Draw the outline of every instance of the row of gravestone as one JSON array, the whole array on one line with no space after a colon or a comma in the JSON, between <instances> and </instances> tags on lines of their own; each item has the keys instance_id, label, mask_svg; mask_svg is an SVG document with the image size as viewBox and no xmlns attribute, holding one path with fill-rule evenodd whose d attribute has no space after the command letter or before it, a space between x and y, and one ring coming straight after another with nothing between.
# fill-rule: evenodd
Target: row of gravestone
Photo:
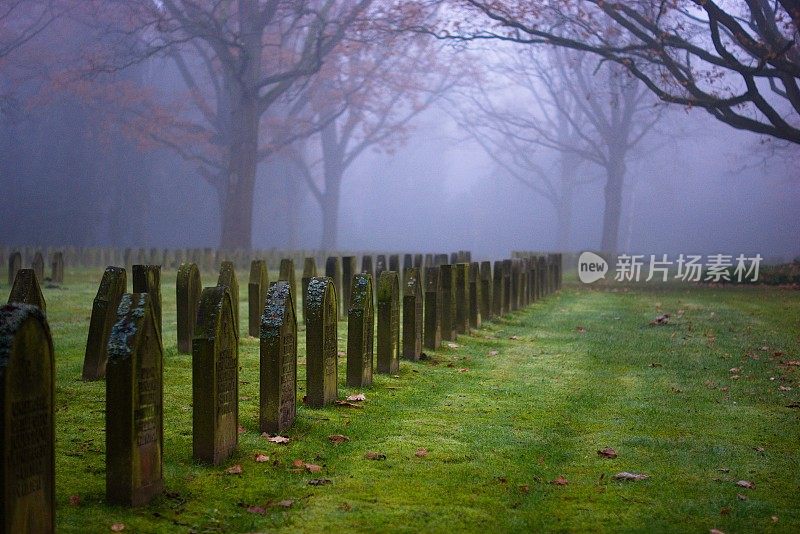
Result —
<instances>
[{"instance_id":1,"label":"row of gravestone","mask_svg":"<svg viewBox=\"0 0 800 534\"><path fill-rule=\"evenodd\" d=\"M3 532L54 531L54 364L52 342L37 279L30 269L20 271L9 304L0 309L0 380L3 416L2 438ZM133 268L134 294L123 293L114 312L107 344L106 381L106 496L109 503L138 506L163 491L163 348L161 330L160 267L139 264ZM496 262L493 277L489 264L448 264L428 268L424 310L418 269L406 269L403 284L403 354L407 359L418 359L421 350L424 322L432 321L433 341L445 331L445 340L479 325L471 320L474 307L490 308L475 283L491 278L497 296L489 302L503 313L537 295L542 296L560 287L560 270L542 257ZM236 449L238 438L238 336L231 287L223 283L202 290L193 339L193 457L218 465ZM260 430L274 434L292 425L296 412L297 370L297 323L290 281L280 281L269 285L260 320ZM306 404L313 407L332 403L338 397L338 306L335 286L329 277L309 277L306 290ZM368 386L372 381L374 320L372 274L356 273L352 279L348 316L347 383L352 386ZM399 311L400 293L398 273L386 270L379 275L377 293L377 372L394 374L398 371L400 339ZM125 269L108 268L100 284L125 288ZM230 271L223 265L220 280Z\"/></svg>"},{"instance_id":2,"label":"row of gravestone","mask_svg":"<svg viewBox=\"0 0 800 534\"><path fill-rule=\"evenodd\" d=\"M51 254L51 276L47 280L54 284L59 285L64 283L64 257L63 252L58 251ZM24 268L22 254L18 251L14 251L8 255L8 285L13 285L18 272ZM30 263L30 267L40 284L45 282L45 262L42 253L37 251L34 255Z\"/></svg>"}]
</instances>

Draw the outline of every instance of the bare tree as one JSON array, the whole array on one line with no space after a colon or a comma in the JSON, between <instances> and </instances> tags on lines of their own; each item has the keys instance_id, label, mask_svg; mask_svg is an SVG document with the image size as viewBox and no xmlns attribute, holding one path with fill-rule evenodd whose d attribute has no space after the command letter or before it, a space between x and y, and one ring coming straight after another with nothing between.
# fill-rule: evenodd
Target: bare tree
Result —
<instances>
[{"instance_id":1,"label":"bare tree","mask_svg":"<svg viewBox=\"0 0 800 534\"><path fill-rule=\"evenodd\" d=\"M514 47L503 51L489 69L501 89L490 91L482 84L469 95L467 107L457 105L459 122L486 151L489 156L511 176L553 205L558 215L560 247L566 247L571 225L571 203L575 190L593 179L580 172L583 162L599 166L605 173L603 226L601 248L607 251L617 250L627 159L660 118L662 106L657 106L644 85L613 64L597 65L585 53L556 49L546 51ZM543 165L542 149L558 153L556 169Z\"/></svg>"}]
</instances>

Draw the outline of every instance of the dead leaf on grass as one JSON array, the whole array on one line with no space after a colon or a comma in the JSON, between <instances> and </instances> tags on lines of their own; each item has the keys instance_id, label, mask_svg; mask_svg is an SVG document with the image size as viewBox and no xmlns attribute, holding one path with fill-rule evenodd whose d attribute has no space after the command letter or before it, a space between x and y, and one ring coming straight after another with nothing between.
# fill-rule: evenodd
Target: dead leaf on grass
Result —
<instances>
[{"instance_id":1,"label":"dead leaf on grass","mask_svg":"<svg viewBox=\"0 0 800 534\"><path fill-rule=\"evenodd\" d=\"M418 448L415 453L415 456L420 458L428 456L428 450L425 448Z\"/></svg>"},{"instance_id":2,"label":"dead leaf on grass","mask_svg":"<svg viewBox=\"0 0 800 534\"><path fill-rule=\"evenodd\" d=\"M617 458L618 455L614 448L609 447L605 448L597 451L597 454L602 457L612 459Z\"/></svg>"},{"instance_id":3,"label":"dead leaf on grass","mask_svg":"<svg viewBox=\"0 0 800 534\"><path fill-rule=\"evenodd\" d=\"M636 481L640 481L648 479L649 477L648 475L639 473L624 472L620 472L613 476L615 480Z\"/></svg>"},{"instance_id":4,"label":"dead leaf on grass","mask_svg":"<svg viewBox=\"0 0 800 534\"><path fill-rule=\"evenodd\" d=\"M242 468L241 464L237 464L232 466L225 470L226 474L233 475L238 475L242 474Z\"/></svg>"},{"instance_id":5,"label":"dead leaf on grass","mask_svg":"<svg viewBox=\"0 0 800 534\"><path fill-rule=\"evenodd\" d=\"M328 438L331 443L336 444L340 444L349 441L348 437L340 434L336 434L334 435L330 435Z\"/></svg>"},{"instance_id":6,"label":"dead leaf on grass","mask_svg":"<svg viewBox=\"0 0 800 534\"><path fill-rule=\"evenodd\" d=\"M755 484L750 481L744 480L740 480L736 482L736 486L741 487L747 489L755 489Z\"/></svg>"},{"instance_id":7,"label":"dead leaf on grass","mask_svg":"<svg viewBox=\"0 0 800 534\"><path fill-rule=\"evenodd\" d=\"M385 460L387 456L383 453L373 451L369 451L365 454L365 458L369 460Z\"/></svg>"},{"instance_id":8,"label":"dead leaf on grass","mask_svg":"<svg viewBox=\"0 0 800 534\"><path fill-rule=\"evenodd\" d=\"M563 475L559 475L556 479L552 480L550 483L554 485L563 486L568 485L568 481L567 480Z\"/></svg>"}]
</instances>

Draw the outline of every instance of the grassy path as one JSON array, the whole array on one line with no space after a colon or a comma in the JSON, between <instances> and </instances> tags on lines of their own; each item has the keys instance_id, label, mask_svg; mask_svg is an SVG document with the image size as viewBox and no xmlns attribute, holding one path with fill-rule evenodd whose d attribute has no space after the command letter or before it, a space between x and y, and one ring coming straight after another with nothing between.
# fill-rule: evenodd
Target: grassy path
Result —
<instances>
[{"instance_id":1,"label":"grassy path","mask_svg":"<svg viewBox=\"0 0 800 534\"><path fill-rule=\"evenodd\" d=\"M800 409L785 407L800 400L799 368L780 363L800 359L800 293L765 289L640 292L567 291L482 328L415 365L403 361L399 377L378 377L362 409L340 407L318 410L300 407L289 445L269 444L257 434L258 340L242 338L240 418L244 429L238 454L222 468L211 468L191 463L191 359L175 350L174 275L165 286L165 476L168 493L146 509L131 510L104 505L104 383L82 384L80 374L94 281L45 292L57 353L57 516L59 532L109 532L112 523L125 523L125 532L243 532L264 531L311 532L608 531L793 532L800 530L798 445ZM634 483L610 480L620 470L648 474L650 479ZM315 474L291 467L297 458L323 467ZM647 325L661 311L674 314L670 325ZM599 458L596 450L612 446L620 456L615 460ZM327 438L334 434L345 434L350 441L335 446ZM225 468L241 464L242 475L226 475ZM368 450L386 455L384 460L365 459ZM309 479L330 479L331 485L310 486ZM753 481L755 489L736 487L737 480ZM346 326L340 322L340 347L345 347ZM270 462L255 463L257 452L270 456ZM299 384L304 385L304 361L301 357ZM344 359L340 358L340 383L344 381ZM418 448L427 448L427 456L417 457ZM252 506L263 508L263 514L247 511ZM550 483L562 475L567 485ZM304 334L301 330L300 355L304 354ZM356 392L340 387L342 395Z\"/></svg>"}]
</instances>

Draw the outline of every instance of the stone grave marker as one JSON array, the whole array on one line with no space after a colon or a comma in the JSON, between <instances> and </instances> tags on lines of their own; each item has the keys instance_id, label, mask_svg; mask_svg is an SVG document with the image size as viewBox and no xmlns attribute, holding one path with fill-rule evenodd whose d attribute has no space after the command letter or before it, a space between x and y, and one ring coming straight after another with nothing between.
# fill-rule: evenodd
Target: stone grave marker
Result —
<instances>
[{"instance_id":1,"label":"stone grave marker","mask_svg":"<svg viewBox=\"0 0 800 534\"><path fill-rule=\"evenodd\" d=\"M456 275L454 265L450 264L444 264L439 267L440 274L439 285L441 296L441 324L442 340L449 341L455 341L457 336L456 317Z\"/></svg>"},{"instance_id":2,"label":"stone grave marker","mask_svg":"<svg viewBox=\"0 0 800 534\"><path fill-rule=\"evenodd\" d=\"M425 287L424 328L424 344L427 349L436 350L441 346L441 294L439 286L439 267L426 267Z\"/></svg>"},{"instance_id":3,"label":"stone grave marker","mask_svg":"<svg viewBox=\"0 0 800 534\"><path fill-rule=\"evenodd\" d=\"M388 270L396 272L399 277L401 273L399 255L395 254L391 254L389 258Z\"/></svg>"},{"instance_id":4,"label":"stone grave marker","mask_svg":"<svg viewBox=\"0 0 800 534\"><path fill-rule=\"evenodd\" d=\"M413 361L418 361L422 350L423 324L423 301L422 286L419 276L419 272L415 267L410 267L405 271L404 282L403 307L403 326L402 335L403 341L402 350L404 358Z\"/></svg>"},{"instance_id":5,"label":"stone grave marker","mask_svg":"<svg viewBox=\"0 0 800 534\"><path fill-rule=\"evenodd\" d=\"M348 314L348 328L346 382L348 387L369 387L372 383L373 366L374 320L373 287L371 274L366 273L354 274L351 284L352 292Z\"/></svg>"},{"instance_id":6,"label":"stone grave marker","mask_svg":"<svg viewBox=\"0 0 800 534\"><path fill-rule=\"evenodd\" d=\"M22 269L22 256L20 252L14 251L9 255L8 266L8 285L13 286L16 275L19 270Z\"/></svg>"},{"instance_id":7,"label":"stone grave marker","mask_svg":"<svg viewBox=\"0 0 800 534\"><path fill-rule=\"evenodd\" d=\"M317 276L317 267L315 258L311 257L306 257L304 261L304 268L301 282L301 286L302 293L301 297L302 301L302 306L303 320L305 325L307 314L307 299L306 299L308 284L311 278ZM294 294L291 295L294 299Z\"/></svg>"},{"instance_id":8,"label":"stone grave marker","mask_svg":"<svg viewBox=\"0 0 800 534\"><path fill-rule=\"evenodd\" d=\"M240 332L239 293L239 285L235 270L235 264L231 261L222 261L218 278L217 285L221 285L228 288L231 296L232 304L234 315L234 323L237 334Z\"/></svg>"},{"instance_id":9,"label":"stone grave marker","mask_svg":"<svg viewBox=\"0 0 800 534\"><path fill-rule=\"evenodd\" d=\"M178 353L192 354L192 344L201 294L203 290L199 270L195 263L182 263L178 270L176 282L176 297L177 341Z\"/></svg>"},{"instance_id":10,"label":"stone grave marker","mask_svg":"<svg viewBox=\"0 0 800 534\"><path fill-rule=\"evenodd\" d=\"M113 328L109 339L106 384L106 502L113 505L143 506L163 491L163 353L160 327L155 316L153 295L146 293L125 293L117 311L117 321Z\"/></svg>"},{"instance_id":11,"label":"stone grave marker","mask_svg":"<svg viewBox=\"0 0 800 534\"><path fill-rule=\"evenodd\" d=\"M480 311L482 319L487 321L492 319L493 315L492 294L493 285L492 282L492 269L490 261L484 261L480 263L480 290L481 294L480 303Z\"/></svg>"},{"instance_id":12,"label":"stone grave marker","mask_svg":"<svg viewBox=\"0 0 800 534\"><path fill-rule=\"evenodd\" d=\"M493 316L499 316L504 315L507 311L505 308L505 288L503 272L503 262L499 260L494 261L493 278L493 287L492 291L493 299Z\"/></svg>"},{"instance_id":13,"label":"stone grave marker","mask_svg":"<svg viewBox=\"0 0 800 534\"><path fill-rule=\"evenodd\" d=\"M34 272L38 281L41 285L44 281L44 260L41 252L37 251L35 254L31 264L31 268Z\"/></svg>"},{"instance_id":14,"label":"stone grave marker","mask_svg":"<svg viewBox=\"0 0 800 534\"><path fill-rule=\"evenodd\" d=\"M193 459L215 465L222 463L235 451L238 443L238 333L235 327L232 299L228 286L219 285L203 289L197 316L197 325L192 344Z\"/></svg>"},{"instance_id":15,"label":"stone grave marker","mask_svg":"<svg viewBox=\"0 0 800 534\"><path fill-rule=\"evenodd\" d=\"M248 332L251 337L260 337L261 318L265 303L266 296L268 289L268 272L265 260L252 260L248 285Z\"/></svg>"},{"instance_id":16,"label":"stone grave marker","mask_svg":"<svg viewBox=\"0 0 800 534\"><path fill-rule=\"evenodd\" d=\"M377 373L396 374L399 370L400 332L399 286L397 271L383 271L378 281L377 310Z\"/></svg>"},{"instance_id":17,"label":"stone grave marker","mask_svg":"<svg viewBox=\"0 0 800 534\"><path fill-rule=\"evenodd\" d=\"M503 273L503 283L504 287L503 294L504 301L503 306L505 313L509 313L513 311L511 304L512 300L511 267L511 259L507 259L503 261L502 275Z\"/></svg>"},{"instance_id":18,"label":"stone grave marker","mask_svg":"<svg viewBox=\"0 0 800 534\"><path fill-rule=\"evenodd\" d=\"M8 303L15 303L27 304L35 306L46 312L46 303L40 288L37 277L32 269L20 269L17 273L8 299Z\"/></svg>"},{"instance_id":19,"label":"stone grave marker","mask_svg":"<svg viewBox=\"0 0 800 534\"><path fill-rule=\"evenodd\" d=\"M387 269L386 255L379 255L376 257L375 274L375 280L379 280L380 274ZM377 296L377 291L376 294Z\"/></svg>"},{"instance_id":20,"label":"stone grave marker","mask_svg":"<svg viewBox=\"0 0 800 534\"><path fill-rule=\"evenodd\" d=\"M470 332L469 312L470 303L469 296L469 264L463 263L456 263L455 268L456 322L456 332L459 334L465 334Z\"/></svg>"},{"instance_id":21,"label":"stone grave marker","mask_svg":"<svg viewBox=\"0 0 800 534\"><path fill-rule=\"evenodd\" d=\"M58 251L52 254L51 271L51 282L54 284L60 285L64 283L64 259L63 252Z\"/></svg>"},{"instance_id":22,"label":"stone grave marker","mask_svg":"<svg viewBox=\"0 0 800 534\"><path fill-rule=\"evenodd\" d=\"M295 266L294 268L294 260L290 258L283 258L280 262L278 280L284 280L289 282L293 298L293 302L297 295Z\"/></svg>"},{"instance_id":23,"label":"stone grave marker","mask_svg":"<svg viewBox=\"0 0 800 534\"><path fill-rule=\"evenodd\" d=\"M259 426L260 432L276 434L292 426L296 416L297 380L297 320L290 285L286 280L270 283L262 316L260 344L260 403Z\"/></svg>"},{"instance_id":24,"label":"stone grave marker","mask_svg":"<svg viewBox=\"0 0 800 534\"><path fill-rule=\"evenodd\" d=\"M337 256L329 256L326 261L326 270L325 275L332 280L335 288L338 299L345 302L346 298L342 290L342 271L341 258ZM342 317L343 310L339 309L339 317ZM340 308L341 308L341 302L340 303Z\"/></svg>"},{"instance_id":25,"label":"stone grave marker","mask_svg":"<svg viewBox=\"0 0 800 534\"><path fill-rule=\"evenodd\" d=\"M469 265L469 326L472 328L481 328L482 318L480 310L481 306L481 292L482 288L480 274L480 268L478 262L474 262Z\"/></svg>"},{"instance_id":26,"label":"stone grave marker","mask_svg":"<svg viewBox=\"0 0 800 534\"><path fill-rule=\"evenodd\" d=\"M349 312L352 284L354 275L357 274L357 264L355 256L343 256L341 259L341 293L339 293L343 302L343 316L346 318Z\"/></svg>"},{"instance_id":27,"label":"stone grave marker","mask_svg":"<svg viewBox=\"0 0 800 534\"><path fill-rule=\"evenodd\" d=\"M113 327L117 320L117 312L122 296L127 292L127 275L125 269L120 267L107 267L101 280L99 288L93 302L82 374L82 379L88 381L101 379L105 376L108 353L108 342Z\"/></svg>"},{"instance_id":28,"label":"stone grave marker","mask_svg":"<svg viewBox=\"0 0 800 534\"><path fill-rule=\"evenodd\" d=\"M54 374L54 351L48 322L42 310L28 304L14 303L0 307L0 401L2 416L0 448L2 499L0 521L0 532L5 534L28 533L55 533Z\"/></svg>"},{"instance_id":29,"label":"stone grave marker","mask_svg":"<svg viewBox=\"0 0 800 534\"><path fill-rule=\"evenodd\" d=\"M414 267L413 259L413 255L408 253L403 255L403 274L408 269L412 267Z\"/></svg>"},{"instance_id":30,"label":"stone grave marker","mask_svg":"<svg viewBox=\"0 0 800 534\"><path fill-rule=\"evenodd\" d=\"M160 334L162 330L162 304L160 280L160 273L161 269L159 265L144 265L138 264L132 266L132 284L134 293L146 293L150 295L150 301L153 308L154 316ZM143 252L144 249L139 249Z\"/></svg>"},{"instance_id":31,"label":"stone grave marker","mask_svg":"<svg viewBox=\"0 0 800 534\"><path fill-rule=\"evenodd\" d=\"M327 277L312 277L309 282L307 293L307 305L309 314L306 329L306 372L307 376L306 393L306 404L311 407L321 407L336 401L338 394L337 374L338 364L338 308L336 291L331 279Z\"/></svg>"}]
</instances>

